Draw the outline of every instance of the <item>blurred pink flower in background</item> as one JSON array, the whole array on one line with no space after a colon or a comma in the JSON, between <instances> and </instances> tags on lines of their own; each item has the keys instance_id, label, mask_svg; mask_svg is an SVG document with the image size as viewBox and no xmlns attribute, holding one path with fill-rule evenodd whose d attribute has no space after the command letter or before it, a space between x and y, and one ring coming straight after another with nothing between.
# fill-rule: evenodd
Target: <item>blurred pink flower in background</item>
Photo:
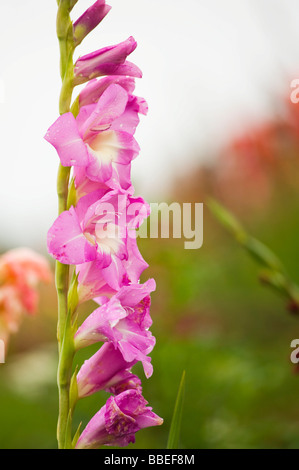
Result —
<instances>
[{"instance_id":1,"label":"blurred pink flower in background","mask_svg":"<svg viewBox=\"0 0 299 470\"><path fill-rule=\"evenodd\" d=\"M27 314L31 315L37 313L38 301L38 296L37 287L39 282L50 282L52 276L49 264L45 258L32 250L25 248L17 248L7 252L0 257L0 339L7 343L10 334L17 332L23 315Z\"/></svg>"}]
</instances>

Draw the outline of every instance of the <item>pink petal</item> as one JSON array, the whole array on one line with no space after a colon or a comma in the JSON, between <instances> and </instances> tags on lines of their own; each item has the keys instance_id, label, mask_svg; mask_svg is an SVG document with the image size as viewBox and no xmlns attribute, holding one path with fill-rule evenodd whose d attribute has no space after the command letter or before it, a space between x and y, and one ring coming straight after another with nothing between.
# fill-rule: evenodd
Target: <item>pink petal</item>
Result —
<instances>
[{"instance_id":1,"label":"pink petal","mask_svg":"<svg viewBox=\"0 0 299 470\"><path fill-rule=\"evenodd\" d=\"M111 264L107 267L102 270L102 274L108 285L116 291L119 290L123 283L123 280L126 274L126 272L123 263L118 257L114 256L113 255Z\"/></svg>"},{"instance_id":2,"label":"pink petal","mask_svg":"<svg viewBox=\"0 0 299 470\"><path fill-rule=\"evenodd\" d=\"M132 229L136 229L140 227L144 221L150 214L150 207L148 203L141 197L137 198L130 197L128 198L127 217L127 222L129 230ZM133 238L135 237L135 233L131 231L129 232L133 234Z\"/></svg>"},{"instance_id":3,"label":"pink petal","mask_svg":"<svg viewBox=\"0 0 299 470\"><path fill-rule=\"evenodd\" d=\"M115 189L121 188L125 190L130 194L133 194L135 190L134 189L131 182L131 164L124 165L114 161L113 166L113 173L111 179L105 182L108 185L112 188Z\"/></svg>"},{"instance_id":4,"label":"pink petal","mask_svg":"<svg viewBox=\"0 0 299 470\"><path fill-rule=\"evenodd\" d=\"M110 343L105 343L96 353L83 363L77 376L78 390L79 395L81 398L92 394L100 390L103 390L112 386L117 385L119 381L126 379L132 379L132 373L130 377L128 377L129 370L134 364L134 362L130 363L126 362L120 352Z\"/></svg>"},{"instance_id":5,"label":"pink petal","mask_svg":"<svg viewBox=\"0 0 299 470\"><path fill-rule=\"evenodd\" d=\"M111 342L114 338L113 328L119 321L127 316L127 313L118 300L114 296L109 303L102 306L93 311L80 326L75 335L75 341L76 347L84 347L100 341L106 341L108 338Z\"/></svg>"},{"instance_id":6,"label":"pink petal","mask_svg":"<svg viewBox=\"0 0 299 470\"><path fill-rule=\"evenodd\" d=\"M94 211L89 209L92 206L104 197L107 192L107 188L99 188L98 190L92 191L86 195L80 198L76 206L75 211L77 215L79 221L83 228L83 229L87 226L88 219L94 215ZM88 213L90 215L87 215L87 211ZM98 206L93 206L96 207Z\"/></svg>"},{"instance_id":7,"label":"pink petal","mask_svg":"<svg viewBox=\"0 0 299 470\"><path fill-rule=\"evenodd\" d=\"M143 284L132 284L128 286L123 286L120 290L116 295L116 296L120 301L123 305L130 307L134 307L140 303L147 296L156 289L156 284L154 279L149 279Z\"/></svg>"},{"instance_id":8,"label":"pink petal","mask_svg":"<svg viewBox=\"0 0 299 470\"><path fill-rule=\"evenodd\" d=\"M57 151L62 165L67 167L72 165L83 166L87 166L89 159L87 149L79 133L75 118L72 113L65 113L57 119L53 125L48 130L44 138L53 145Z\"/></svg>"},{"instance_id":9,"label":"pink petal","mask_svg":"<svg viewBox=\"0 0 299 470\"><path fill-rule=\"evenodd\" d=\"M61 263L75 265L94 260L96 256L96 245L87 240L83 233L75 211L72 206L69 211L63 212L56 220L48 232L47 244L49 253Z\"/></svg>"},{"instance_id":10,"label":"pink petal","mask_svg":"<svg viewBox=\"0 0 299 470\"><path fill-rule=\"evenodd\" d=\"M149 266L144 260L139 251L136 240L136 236L132 231L130 236L127 240L128 260L123 262L125 270L129 278L132 283L138 283L141 275L144 270Z\"/></svg>"},{"instance_id":11,"label":"pink petal","mask_svg":"<svg viewBox=\"0 0 299 470\"><path fill-rule=\"evenodd\" d=\"M99 99L103 93L111 84L115 84L119 85L123 88L129 93L133 93L135 86L135 82L134 78L121 76L108 76L99 80L95 79L91 80L84 88L80 93L79 99L80 107L90 104L96 103Z\"/></svg>"},{"instance_id":12,"label":"pink petal","mask_svg":"<svg viewBox=\"0 0 299 470\"><path fill-rule=\"evenodd\" d=\"M110 153L109 146L105 146L105 152L102 153L103 158L101 158L101 153L99 152L96 153L89 149L90 162L86 170L86 174L89 179L101 183L106 183L112 177L113 169L112 165L112 161L105 161L105 153Z\"/></svg>"},{"instance_id":13,"label":"pink petal","mask_svg":"<svg viewBox=\"0 0 299 470\"><path fill-rule=\"evenodd\" d=\"M90 143L89 154L90 161L86 169L86 174L89 179L108 184L108 182L114 175L115 182L113 186L121 186L117 181L118 172L114 171L115 169L119 170L119 167L113 166L116 164L128 165L138 154L139 150L139 146L133 136L125 132L115 131L106 131L98 134L98 136Z\"/></svg>"},{"instance_id":14,"label":"pink petal","mask_svg":"<svg viewBox=\"0 0 299 470\"><path fill-rule=\"evenodd\" d=\"M128 100L128 94L125 89L120 86L112 83L103 93L96 105L88 105L88 109L93 109L93 111L85 121L84 125L82 126L80 130L83 135L87 135L84 139L92 137L99 131L109 128L112 122L120 116L122 115L126 107ZM82 114L82 109L80 111Z\"/></svg>"},{"instance_id":15,"label":"pink petal","mask_svg":"<svg viewBox=\"0 0 299 470\"><path fill-rule=\"evenodd\" d=\"M101 268L101 263L97 260L94 261L87 263L82 264L77 267L77 273L79 273L78 282L79 280L78 294L80 303L97 297L98 296L106 296L110 297L117 291L108 284L106 279L103 274L104 269Z\"/></svg>"},{"instance_id":16,"label":"pink petal","mask_svg":"<svg viewBox=\"0 0 299 470\"><path fill-rule=\"evenodd\" d=\"M125 110L121 117L115 120L112 124L111 128L115 130L121 130L133 135L135 132L140 120L138 113L147 114L148 108L146 101L142 98L140 98L131 95Z\"/></svg>"}]
</instances>

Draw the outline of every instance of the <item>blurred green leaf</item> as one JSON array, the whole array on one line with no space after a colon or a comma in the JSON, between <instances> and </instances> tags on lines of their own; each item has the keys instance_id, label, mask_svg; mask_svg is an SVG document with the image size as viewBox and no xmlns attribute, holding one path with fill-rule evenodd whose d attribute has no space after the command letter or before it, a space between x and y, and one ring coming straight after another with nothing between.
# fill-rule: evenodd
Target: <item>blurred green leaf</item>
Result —
<instances>
[{"instance_id":1,"label":"blurred green leaf","mask_svg":"<svg viewBox=\"0 0 299 470\"><path fill-rule=\"evenodd\" d=\"M283 276L278 272L272 271L274 270L269 270L265 269L260 272L259 277L260 281L263 283L267 284L276 290L280 293L284 294L286 292L287 288L286 280L284 276Z\"/></svg>"},{"instance_id":2,"label":"blurred green leaf","mask_svg":"<svg viewBox=\"0 0 299 470\"><path fill-rule=\"evenodd\" d=\"M246 239L243 243L244 248L248 251L251 256L256 259L259 263L272 270L280 272L286 272L282 264L275 254L271 251L268 247L258 240L248 235Z\"/></svg>"},{"instance_id":3,"label":"blurred green leaf","mask_svg":"<svg viewBox=\"0 0 299 470\"><path fill-rule=\"evenodd\" d=\"M179 387L177 396L173 415L170 428L167 445L167 449L178 449L180 432L182 418L183 410L183 406L185 386L185 370L182 375L181 381Z\"/></svg>"},{"instance_id":4,"label":"blurred green leaf","mask_svg":"<svg viewBox=\"0 0 299 470\"><path fill-rule=\"evenodd\" d=\"M232 213L227 210L215 200L209 197L207 204L209 208L214 215L222 225L226 227L240 242L242 239L248 237L244 229L240 223Z\"/></svg>"},{"instance_id":5,"label":"blurred green leaf","mask_svg":"<svg viewBox=\"0 0 299 470\"><path fill-rule=\"evenodd\" d=\"M279 271L284 271L284 268L282 264L275 254L265 245L258 240L249 235L245 230L241 224L236 218L236 217L220 204L214 200L210 198L208 202L208 206L218 221L232 233L236 239L258 262L267 267Z\"/></svg>"},{"instance_id":6,"label":"blurred green leaf","mask_svg":"<svg viewBox=\"0 0 299 470\"><path fill-rule=\"evenodd\" d=\"M276 255L265 245L257 239L249 235L233 214L232 214L218 202L210 198L207 203L209 208L218 221L232 234L240 245L260 264L265 268L260 272L259 277L261 281L271 287L278 292L290 299L292 303L292 307L299 307L299 287L291 280L290 280L282 263Z\"/></svg>"}]
</instances>

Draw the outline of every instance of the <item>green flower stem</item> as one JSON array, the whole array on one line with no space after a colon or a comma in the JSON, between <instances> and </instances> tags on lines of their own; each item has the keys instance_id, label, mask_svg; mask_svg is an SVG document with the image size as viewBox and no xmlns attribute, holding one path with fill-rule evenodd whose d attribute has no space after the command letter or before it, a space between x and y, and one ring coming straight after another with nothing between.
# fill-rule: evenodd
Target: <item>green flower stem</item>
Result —
<instances>
[{"instance_id":1,"label":"green flower stem","mask_svg":"<svg viewBox=\"0 0 299 470\"><path fill-rule=\"evenodd\" d=\"M59 349L59 360L57 378L59 393L59 412L57 432L58 445L60 449L68 448L72 448L71 437L71 432L73 408L70 407L70 389L72 374L74 351L74 345L71 314L68 304L69 276L70 266L57 262L55 279L58 299L58 320L57 333ZM59 103L59 111L61 115L70 111L71 102L74 85L73 84L74 73L73 54L74 50L73 27L70 15L70 11L76 2L69 0L58 0L57 25L57 36L59 41L60 53L60 72L62 81L62 85ZM70 167L63 167L60 163L58 172L57 185L59 215L67 209L68 192L70 173Z\"/></svg>"}]
</instances>

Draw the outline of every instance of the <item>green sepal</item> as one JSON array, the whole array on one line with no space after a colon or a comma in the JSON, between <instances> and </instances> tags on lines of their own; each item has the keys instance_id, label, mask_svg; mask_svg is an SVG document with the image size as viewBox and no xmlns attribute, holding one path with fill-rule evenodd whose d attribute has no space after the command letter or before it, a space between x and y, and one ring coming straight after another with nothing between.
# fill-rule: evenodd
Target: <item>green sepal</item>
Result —
<instances>
[{"instance_id":1,"label":"green sepal","mask_svg":"<svg viewBox=\"0 0 299 470\"><path fill-rule=\"evenodd\" d=\"M75 370L72 376L70 384L70 409L73 411L78 400L78 389L77 380L78 366L76 366Z\"/></svg>"},{"instance_id":2,"label":"green sepal","mask_svg":"<svg viewBox=\"0 0 299 470\"><path fill-rule=\"evenodd\" d=\"M75 118L78 116L80 108L79 98L79 94L74 101L71 107L71 111Z\"/></svg>"},{"instance_id":3,"label":"green sepal","mask_svg":"<svg viewBox=\"0 0 299 470\"><path fill-rule=\"evenodd\" d=\"M85 26L81 24L77 24L75 28L74 26L74 39L75 47L79 46L83 40L87 35L90 31Z\"/></svg>"},{"instance_id":4,"label":"green sepal","mask_svg":"<svg viewBox=\"0 0 299 470\"><path fill-rule=\"evenodd\" d=\"M77 443L80 436L80 432L82 424L82 423L81 421L78 427L76 432L72 441L72 448L74 449Z\"/></svg>"},{"instance_id":5,"label":"green sepal","mask_svg":"<svg viewBox=\"0 0 299 470\"><path fill-rule=\"evenodd\" d=\"M67 205L67 210L69 210L71 206L73 206L75 207L77 203L77 194L74 181L74 178L71 178L71 180L69 184L68 192Z\"/></svg>"},{"instance_id":6,"label":"green sepal","mask_svg":"<svg viewBox=\"0 0 299 470\"><path fill-rule=\"evenodd\" d=\"M78 279L79 273L75 274L77 273L74 271L71 283L69 288L68 295L68 306L71 318L73 318L73 316L76 311L79 302L78 289Z\"/></svg>"},{"instance_id":7,"label":"green sepal","mask_svg":"<svg viewBox=\"0 0 299 470\"><path fill-rule=\"evenodd\" d=\"M72 444L71 430L72 426L72 412L70 408L68 415L65 432L65 436L64 449L70 449Z\"/></svg>"}]
</instances>

